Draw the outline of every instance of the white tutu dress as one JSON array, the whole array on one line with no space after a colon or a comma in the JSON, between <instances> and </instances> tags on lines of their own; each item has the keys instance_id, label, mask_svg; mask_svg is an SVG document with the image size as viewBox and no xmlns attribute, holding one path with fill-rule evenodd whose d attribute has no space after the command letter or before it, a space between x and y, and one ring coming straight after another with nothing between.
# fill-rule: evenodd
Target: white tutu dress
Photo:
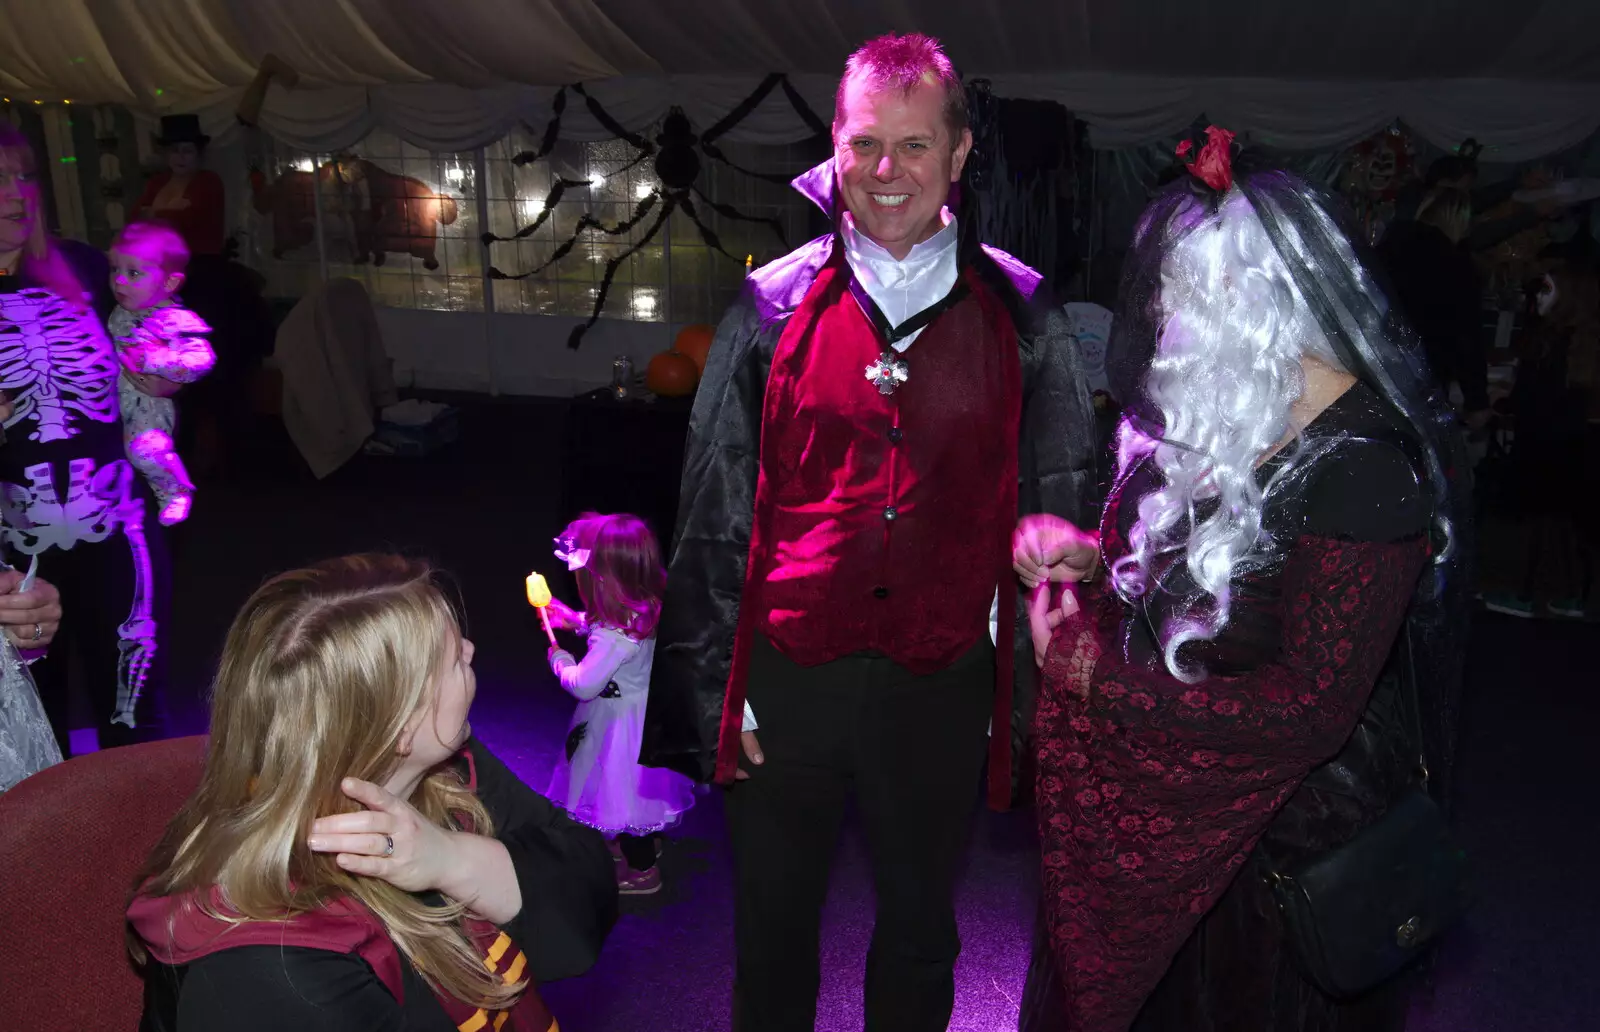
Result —
<instances>
[{"instance_id":1,"label":"white tutu dress","mask_svg":"<svg viewBox=\"0 0 1600 1032\"><path fill-rule=\"evenodd\" d=\"M639 641L612 627L595 627L588 634L588 649L581 664L558 652L556 666L563 687L579 700L571 723L562 761L557 764L545 795L578 821L608 834L644 835L674 826L694 803L693 782L678 773L638 764L655 640Z\"/></svg>"},{"instance_id":2,"label":"white tutu dress","mask_svg":"<svg viewBox=\"0 0 1600 1032\"><path fill-rule=\"evenodd\" d=\"M27 665L9 639L0 634L0 792L4 792L25 778L62 760L62 756Z\"/></svg>"}]
</instances>

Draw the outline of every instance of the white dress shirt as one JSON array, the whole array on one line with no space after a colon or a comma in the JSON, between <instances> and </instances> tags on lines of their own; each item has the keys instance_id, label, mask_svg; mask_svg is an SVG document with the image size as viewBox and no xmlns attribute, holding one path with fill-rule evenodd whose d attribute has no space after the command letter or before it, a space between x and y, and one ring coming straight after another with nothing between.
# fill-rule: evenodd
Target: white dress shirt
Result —
<instances>
[{"instance_id":1,"label":"white dress shirt","mask_svg":"<svg viewBox=\"0 0 1600 1032\"><path fill-rule=\"evenodd\" d=\"M857 281L893 326L897 326L944 299L954 287L959 275L957 256L958 232L956 217L946 208L941 210L942 226L933 236L915 245L904 259L895 259L885 248L856 230L853 218L848 212L843 215L841 229L845 257ZM746 700L742 723L742 731L756 731L757 724L750 706ZM903 354L923 331L919 329L891 346ZM990 618L991 641L997 637L998 589Z\"/></svg>"},{"instance_id":2,"label":"white dress shirt","mask_svg":"<svg viewBox=\"0 0 1600 1032\"><path fill-rule=\"evenodd\" d=\"M947 208L941 211L942 228L927 240L914 245L904 260L897 260L883 247L855 229L853 217L848 212L843 216L841 232L847 261L857 280L893 326L898 326L945 298L955 286L959 273L957 258L957 223ZM892 345L896 351L904 353L921 333L920 329Z\"/></svg>"}]
</instances>

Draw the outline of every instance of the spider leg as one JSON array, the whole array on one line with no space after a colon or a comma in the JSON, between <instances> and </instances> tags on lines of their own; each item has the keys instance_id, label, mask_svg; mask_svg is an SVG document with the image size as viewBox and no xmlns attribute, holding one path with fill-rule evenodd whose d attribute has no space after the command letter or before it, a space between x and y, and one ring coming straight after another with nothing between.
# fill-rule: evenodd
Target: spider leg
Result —
<instances>
[{"instance_id":1,"label":"spider leg","mask_svg":"<svg viewBox=\"0 0 1600 1032\"><path fill-rule=\"evenodd\" d=\"M730 258L734 257L723 246L717 234L703 222L686 193L675 197L669 195L669 204L674 203L684 211L695 224L706 244L710 247Z\"/></svg>"},{"instance_id":2,"label":"spider leg","mask_svg":"<svg viewBox=\"0 0 1600 1032\"><path fill-rule=\"evenodd\" d=\"M742 221L763 223L770 227L786 250L788 249L788 242L781 222L773 217L747 215L730 205L714 201L696 187L692 192L723 217Z\"/></svg>"},{"instance_id":3,"label":"spider leg","mask_svg":"<svg viewBox=\"0 0 1600 1032\"><path fill-rule=\"evenodd\" d=\"M670 216L677 202L673 196L667 194L660 214L642 237L625 251L607 261L592 313L587 321L574 328L569 336L568 347L574 349L578 348L585 333L598 319L604 307L611 284L620 265L651 240L659 232Z\"/></svg>"},{"instance_id":4,"label":"spider leg","mask_svg":"<svg viewBox=\"0 0 1600 1032\"><path fill-rule=\"evenodd\" d=\"M572 236L559 247L546 261L523 273L510 275L495 267L489 269L489 278L500 280L521 280L537 274L568 255L587 230L595 229L612 236L620 235L630 231L649 214L661 196L659 191L653 191L638 203L633 215L628 219L610 228L586 212L582 217Z\"/></svg>"},{"instance_id":5,"label":"spider leg","mask_svg":"<svg viewBox=\"0 0 1600 1032\"><path fill-rule=\"evenodd\" d=\"M821 122L794 90L783 73L773 73L768 75L756 89L731 111L702 134L700 140L701 150L710 157L745 175L766 181L787 184L792 177L786 174L761 173L743 167L730 160L716 144L718 139L746 118L781 84L788 99L809 126L821 132Z\"/></svg>"},{"instance_id":6,"label":"spider leg","mask_svg":"<svg viewBox=\"0 0 1600 1032\"><path fill-rule=\"evenodd\" d=\"M567 86L561 86L554 98L552 104L552 118L547 124L539 148L535 151L524 151L513 157L512 162L520 167L539 160L549 154L556 144L559 134L562 116L566 102Z\"/></svg>"},{"instance_id":7,"label":"spider leg","mask_svg":"<svg viewBox=\"0 0 1600 1032\"><path fill-rule=\"evenodd\" d=\"M490 232L485 232L480 236L484 245L526 238L535 232L548 220L567 189L571 188L588 187L588 181L557 178L549 194L545 199L542 209L532 223L519 229L511 237L502 237Z\"/></svg>"},{"instance_id":8,"label":"spider leg","mask_svg":"<svg viewBox=\"0 0 1600 1032\"><path fill-rule=\"evenodd\" d=\"M616 137L624 140L639 150L654 154L655 148L654 144L623 126L615 119L586 91L580 82L572 87L585 101L590 111L606 130L610 132Z\"/></svg>"}]
</instances>

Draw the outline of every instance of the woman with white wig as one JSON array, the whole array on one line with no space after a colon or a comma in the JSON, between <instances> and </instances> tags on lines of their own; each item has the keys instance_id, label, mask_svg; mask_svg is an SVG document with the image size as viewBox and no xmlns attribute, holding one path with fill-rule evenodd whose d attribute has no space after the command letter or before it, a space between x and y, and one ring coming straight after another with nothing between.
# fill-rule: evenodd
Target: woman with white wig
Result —
<instances>
[{"instance_id":1,"label":"woman with white wig","mask_svg":"<svg viewBox=\"0 0 1600 1032\"><path fill-rule=\"evenodd\" d=\"M1439 805L1448 775L1463 615L1464 510L1452 473L1457 446L1450 413L1411 338L1334 217L1334 201L1285 171L1233 172L1230 133L1213 127L1188 176L1159 195L1142 218L1126 270L1111 365L1126 412L1118 435L1117 474L1095 534L1050 517L1027 517L1016 533L1015 568L1035 593L1034 631L1043 680L1037 718L1039 811L1044 860L1043 919L1022 1020L1025 1030L1299 1032L1402 1029L1407 969L1451 916L1460 875Z\"/></svg>"}]
</instances>

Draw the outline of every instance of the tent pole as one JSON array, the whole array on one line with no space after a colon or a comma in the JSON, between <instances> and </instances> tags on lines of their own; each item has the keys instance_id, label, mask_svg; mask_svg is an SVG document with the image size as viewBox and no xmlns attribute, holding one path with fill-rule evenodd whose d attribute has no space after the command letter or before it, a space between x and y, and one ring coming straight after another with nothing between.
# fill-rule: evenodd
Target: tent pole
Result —
<instances>
[{"instance_id":1,"label":"tent pole","mask_svg":"<svg viewBox=\"0 0 1600 1032\"><path fill-rule=\"evenodd\" d=\"M482 239L489 226L488 176L485 148L480 147L473 150L474 183L480 258L480 270L483 298L482 321L489 394L494 397L500 394L494 349L493 318L495 311L493 284L488 271L491 263L488 243Z\"/></svg>"},{"instance_id":2,"label":"tent pole","mask_svg":"<svg viewBox=\"0 0 1600 1032\"><path fill-rule=\"evenodd\" d=\"M321 283L326 283L328 279L328 263L323 199L321 177L321 154L314 154L312 158L312 180L315 224L318 253L319 275ZM338 170L336 165L332 173L337 177Z\"/></svg>"},{"instance_id":3,"label":"tent pole","mask_svg":"<svg viewBox=\"0 0 1600 1032\"><path fill-rule=\"evenodd\" d=\"M663 259L665 303L663 307L668 346L670 347L674 339L673 320L673 298L672 251L671 243L673 215L669 214L663 227Z\"/></svg>"}]
</instances>

